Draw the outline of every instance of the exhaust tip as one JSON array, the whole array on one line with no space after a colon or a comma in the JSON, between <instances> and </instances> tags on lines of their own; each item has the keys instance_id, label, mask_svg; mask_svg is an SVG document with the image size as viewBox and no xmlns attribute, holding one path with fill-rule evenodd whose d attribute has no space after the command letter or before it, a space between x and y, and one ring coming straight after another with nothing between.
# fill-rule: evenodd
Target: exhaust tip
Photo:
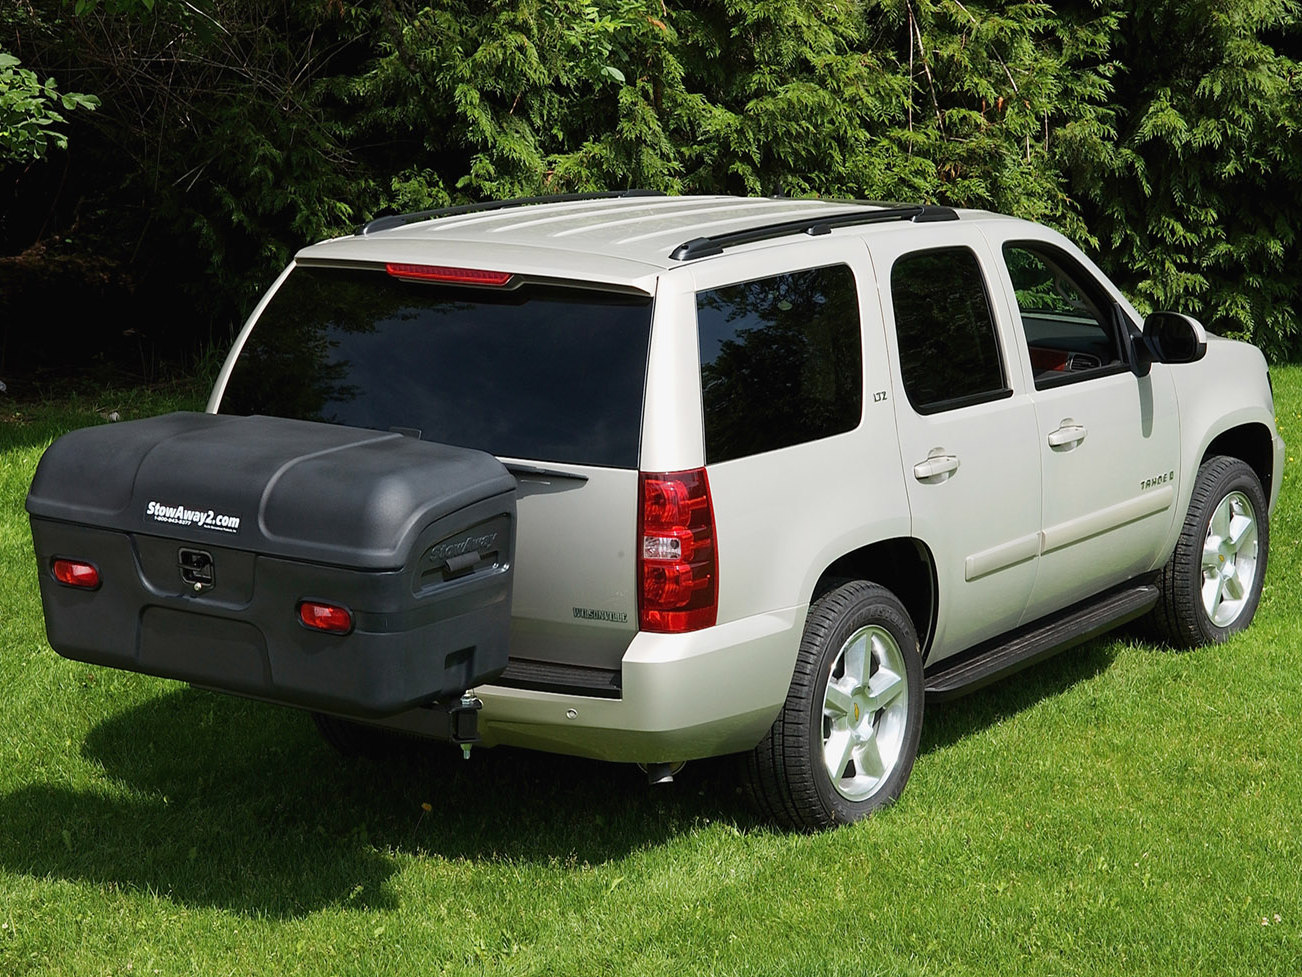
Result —
<instances>
[{"instance_id":1,"label":"exhaust tip","mask_svg":"<svg viewBox=\"0 0 1302 977\"><path fill-rule=\"evenodd\" d=\"M649 785L669 784L673 783L675 775L680 772L685 765L683 761L677 762L667 762L649 763L644 765L639 764L646 773Z\"/></svg>"}]
</instances>

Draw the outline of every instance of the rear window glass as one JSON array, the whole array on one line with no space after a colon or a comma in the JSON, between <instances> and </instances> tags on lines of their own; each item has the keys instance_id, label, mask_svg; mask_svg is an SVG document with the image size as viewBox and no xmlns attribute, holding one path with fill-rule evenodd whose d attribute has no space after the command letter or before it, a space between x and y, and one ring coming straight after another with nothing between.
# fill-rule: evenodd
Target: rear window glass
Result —
<instances>
[{"instance_id":1,"label":"rear window glass","mask_svg":"<svg viewBox=\"0 0 1302 977\"><path fill-rule=\"evenodd\" d=\"M531 284L503 290L401 281L375 271L300 267L291 273L262 314L234 367L221 403L221 413L281 416L383 430L416 429L423 439L483 450L499 456L611 467L637 468L652 299L576 288Z\"/></svg>"},{"instance_id":2,"label":"rear window glass","mask_svg":"<svg viewBox=\"0 0 1302 977\"><path fill-rule=\"evenodd\" d=\"M858 301L853 274L847 266L833 266L790 273L701 292L697 299L707 461L712 463L764 452L849 431L859 424L862 406L862 360Z\"/></svg>"},{"instance_id":3,"label":"rear window glass","mask_svg":"<svg viewBox=\"0 0 1302 977\"><path fill-rule=\"evenodd\" d=\"M902 378L908 399L916 411L925 414L962 407L1010 395L1005 378L985 281L976 254L958 246L912 253L898 259L891 270L891 286Z\"/></svg>"}]
</instances>

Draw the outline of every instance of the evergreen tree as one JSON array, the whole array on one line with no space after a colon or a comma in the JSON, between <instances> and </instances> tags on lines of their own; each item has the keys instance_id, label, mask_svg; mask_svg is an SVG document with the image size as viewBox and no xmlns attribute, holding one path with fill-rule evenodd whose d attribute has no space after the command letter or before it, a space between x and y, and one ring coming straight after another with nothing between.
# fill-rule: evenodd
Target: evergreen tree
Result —
<instances>
[{"instance_id":1,"label":"evergreen tree","mask_svg":"<svg viewBox=\"0 0 1302 977\"><path fill-rule=\"evenodd\" d=\"M987 208L1050 223L1101 255L1101 263L1144 305L1190 311L1215 329L1253 338L1278 357L1298 354L1302 274L1292 259L1302 202L1298 147L1298 8L1294 0L1074 0L1066 3L947 0L467 0L269 3L264 0L33 0L0 14L0 41L39 74L102 97L102 107L69 120L77 137L61 178L46 177L57 164L1 170L21 204L34 188L55 198L0 224L4 246L20 251L40 229L78 224L80 246L124 257L142 281L152 266L195 284L195 320L233 325L295 248L381 212L495 197L639 186L672 192L721 192L910 200Z\"/></svg>"}]
</instances>

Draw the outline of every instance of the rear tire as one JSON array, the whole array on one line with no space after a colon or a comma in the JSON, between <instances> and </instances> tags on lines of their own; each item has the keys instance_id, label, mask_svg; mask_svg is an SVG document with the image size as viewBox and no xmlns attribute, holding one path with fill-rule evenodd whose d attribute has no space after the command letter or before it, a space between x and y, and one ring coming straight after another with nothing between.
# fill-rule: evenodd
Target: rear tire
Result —
<instances>
[{"instance_id":1,"label":"rear tire","mask_svg":"<svg viewBox=\"0 0 1302 977\"><path fill-rule=\"evenodd\" d=\"M818 830L857 820L899 798L911 771L920 738L924 694L921 658L914 626L901 602L886 588L864 581L853 581L828 592L811 606L786 703L766 736L747 757L747 775L752 795L763 812L777 823L800 830Z\"/></svg>"},{"instance_id":2,"label":"rear tire","mask_svg":"<svg viewBox=\"0 0 1302 977\"><path fill-rule=\"evenodd\" d=\"M1205 461L1198 471L1186 519L1172 556L1158 575L1159 601L1151 613L1151 621L1157 633L1175 647L1186 648L1218 643L1249 625L1259 604L1267 562L1269 539L1268 502L1256 473L1242 460L1218 455Z\"/></svg>"}]
</instances>

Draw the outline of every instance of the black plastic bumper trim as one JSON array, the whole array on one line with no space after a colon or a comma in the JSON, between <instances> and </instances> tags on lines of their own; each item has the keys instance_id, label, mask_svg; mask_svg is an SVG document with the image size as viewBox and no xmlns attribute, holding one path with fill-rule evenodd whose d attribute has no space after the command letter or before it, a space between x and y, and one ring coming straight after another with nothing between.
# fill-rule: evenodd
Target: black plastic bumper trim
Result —
<instances>
[{"instance_id":1,"label":"black plastic bumper trim","mask_svg":"<svg viewBox=\"0 0 1302 977\"><path fill-rule=\"evenodd\" d=\"M505 687L584 696L617 699L622 697L622 678L620 669L612 669L511 658L506 669L492 684Z\"/></svg>"}]
</instances>

